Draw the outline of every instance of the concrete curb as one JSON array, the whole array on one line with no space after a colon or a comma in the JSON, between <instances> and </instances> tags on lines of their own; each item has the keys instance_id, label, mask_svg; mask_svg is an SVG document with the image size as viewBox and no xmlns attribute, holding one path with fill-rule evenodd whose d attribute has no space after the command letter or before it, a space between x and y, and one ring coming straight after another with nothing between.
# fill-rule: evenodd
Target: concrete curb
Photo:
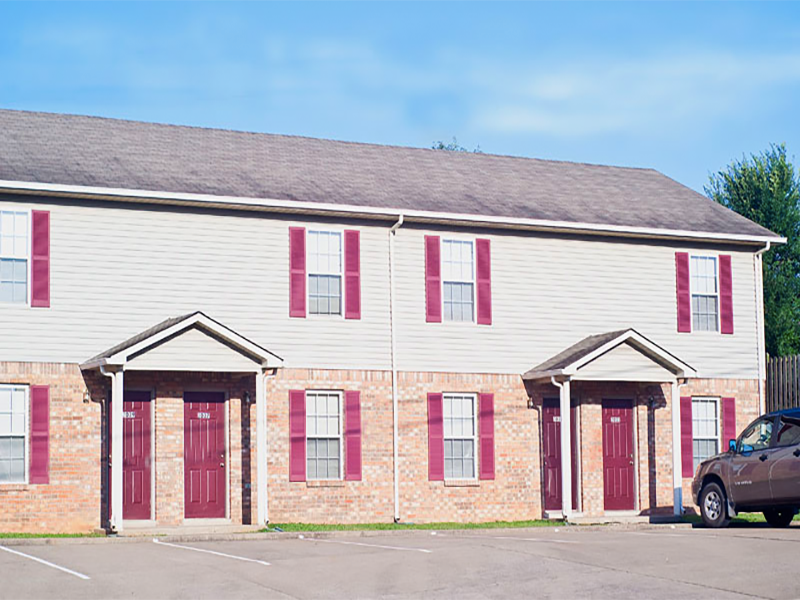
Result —
<instances>
[{"instance_id":1,"label":"concrete curb","mask_svg":"<svg viewBox=\"0 0 800 600\"><path fill-rule=\"evenodd\" d=\"M0 546L42 546L65 545L151 543L153 538L166 542L217 542L263 540L283 540L298 539L301 535L306 539L365 538L386 536L405 537L424 535L441 535L455 537L461 536L526 535L560 534L567 531L574 533L600 531L618 531L679 529L684 530L692 529L693 523L611 523L600 525L563 525L523 528L449 529L362 530L358 531L304 531L282 532L193 533L162 535L142 535L72 538L0 538Z\"/></svg>"}]
</instances>

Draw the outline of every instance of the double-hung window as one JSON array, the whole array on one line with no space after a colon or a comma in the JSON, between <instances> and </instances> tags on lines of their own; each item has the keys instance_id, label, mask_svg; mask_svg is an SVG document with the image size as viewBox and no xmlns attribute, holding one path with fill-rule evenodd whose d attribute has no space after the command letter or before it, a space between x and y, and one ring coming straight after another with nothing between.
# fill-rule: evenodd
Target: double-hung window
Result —
<instances>
[{"instance_id":1,"label":"double-hung window","mask_svg":"<svg viewBox=\"0 0 800 600\"><path fill-rule=\"evenodd\" d=\"M719 401L715 398L692 398L692 405L693 464L695 472L700 463L719 452Z\"/></svg>"},{"instance_id":2,"label":"double-hung window","mask_svg":"<svg viewBox=\"0 0 800 600\"><path fill-rule=\"evenodd\" d=\"M692 331L719 331L719 295L717 258L709 256L692 256L690 265L691 281L692 327Z\"/></svg>"},{"instance_id":3,"label":"double-hung window","mask_svg":"<svg viewBox=\"0 0 800 600\"><path fill-rule=\"evenodd\" d=\"M476 436L477 430L476 407L476 396L472 394L443 394L444 459L444 473L445 479L472 479L476 477Z\"/></svg>"},{"instance_id":4,"label":"double-hung window","mask_svg":"<svg viewBox=\"0 0 800 600\"><path fill-rule=\"evenodd\" d=\"M310 230L307 235L308 256L307 261L308 268L309 310L310 314L338 315L342 314L342 234L338 232Z\"/></svg>"},{"instance_id":5,"label":"double-hung window","mask_svg":"<svg viewBox=\"0 0 800 600\"><path fill-rule=\"evenodd\" d=\"M29 213L25 211L0 210L0 302L24 304L28 302L29 246Z\"/></svg>"},{"instance_id":6,"label":"double-hung window","mask_svg":"<svg viewBox=\"0 0 800 600\"><path fill-rule=\"evenodd\" d=\"M27 450L28 446L28 386L8 385L0 385L0 483L26 483Z\"/></svg>"},{"instance_id":7,"label":"double-hung window","mask_svg":"<svg viewBox=\"0 0 800 600\"><path fill-rule=\"evenodd\" d=\"M473 241L443 239L442 244L442 274L444 321L468 322L474 321L475 289L475 272L474 245Z\"/></svg>"},{"instance_id":8,"label":"double-hung window","mask_svg":"<svg viewBox=\"0 0 800 600\"><path fill-rule=\"evenodd\" d=\"M307 479L339 479L343 476L341 472L342 460L342 393L333 391L306 392L306 409Z\"/></svg>"}]
</instances>

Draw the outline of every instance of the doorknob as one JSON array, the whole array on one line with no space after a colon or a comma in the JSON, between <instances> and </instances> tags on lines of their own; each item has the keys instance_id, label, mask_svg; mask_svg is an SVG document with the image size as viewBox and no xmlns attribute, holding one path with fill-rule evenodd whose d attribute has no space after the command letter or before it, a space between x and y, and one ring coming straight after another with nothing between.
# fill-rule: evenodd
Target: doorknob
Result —
<instances>
[{"instance_id":1,"label":"doorknob","mask_svg":"<svg viewBox=\"0 0 800 600\"><path fill-rule=\"evenodd\" d=\"M768 456L765 454L763 454L759 456L759 460L763 462L767 460Z\"/></svg>"},{"instance_id":2,"label":"doorknob","mask_svg":"<svg viewBox=\"0 0 800 600\"><path fill-rule=\"evenodd\" d=\"M225 466L224 463L220 463L220 467L224 467Z\"/></svg>"}]
</instances>

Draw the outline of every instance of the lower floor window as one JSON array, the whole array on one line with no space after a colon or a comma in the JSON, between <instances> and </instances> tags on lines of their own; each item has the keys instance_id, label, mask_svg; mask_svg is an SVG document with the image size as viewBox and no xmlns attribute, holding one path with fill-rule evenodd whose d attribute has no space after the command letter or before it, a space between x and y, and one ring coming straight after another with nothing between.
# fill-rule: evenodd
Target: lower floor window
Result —
<instances>
[{"instance_id":1,"label":"lower floor window","mask_svg":"<svg viewBox=\"0 0 800 600\"><path fill-rule=\"evenodd\" d=\"M471 479L476 477L476 462L475 458L476 438L476 397L472 394L444 394L443 400L444 450L444 473L446 479Z\"/></svg>"},{"instance_id":2,"label":"lower floor window","mask_svg":"<svg viewBox=\"0 0 800 600\"><path fill-rule=\"evenodd\" d=\"M26 479L26 465L28 397L28 391L27 386L0 385L0 483L24 483Z\"/></svg>"},{"instance_id":3,"label":"lower floor window","mask_svg":"<svg viewBox=\"0 0 800 600\"><path fill-rule=\"evenodd\" d=\"M341 456L342 447L341 406L341 392L307 392L306 397L307 479L341 479Z\"/></svg>"},{"instance_id":4,"label":"lower floor window","mask_svg":"<svg viewBox=\"0 0 800 600\"><path fill-rule=\"evenodd\" d=\"M693 462L695 471L700 463L719 452L719 403L717 398L692 398Z\"/></svg>"}]
</instances>

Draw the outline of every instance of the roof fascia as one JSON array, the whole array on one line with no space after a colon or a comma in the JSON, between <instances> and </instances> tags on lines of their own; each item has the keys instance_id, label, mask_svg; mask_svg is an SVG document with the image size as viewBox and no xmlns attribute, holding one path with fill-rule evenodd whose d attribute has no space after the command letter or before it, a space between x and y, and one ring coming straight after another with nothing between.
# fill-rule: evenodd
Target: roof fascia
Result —
<instances>
[{"instance_id":1,"label":"roof fascia","mask_svg":"<svg viewBox=\"0 0 800 600\"><path fill-rule=\"evenodd\" d=\"M426 223L441 223L529 230L644 238L719 241L744 244L786 243L786 237L750 235L652 228L507 217L368 207L362 206L286 200L144 190L0 180L0 191L24 194L46 194L56 196L161 204L169 204L292 213L342 216L395 221L402 215L406 221Z\"/></svg>"}]
</instances>

